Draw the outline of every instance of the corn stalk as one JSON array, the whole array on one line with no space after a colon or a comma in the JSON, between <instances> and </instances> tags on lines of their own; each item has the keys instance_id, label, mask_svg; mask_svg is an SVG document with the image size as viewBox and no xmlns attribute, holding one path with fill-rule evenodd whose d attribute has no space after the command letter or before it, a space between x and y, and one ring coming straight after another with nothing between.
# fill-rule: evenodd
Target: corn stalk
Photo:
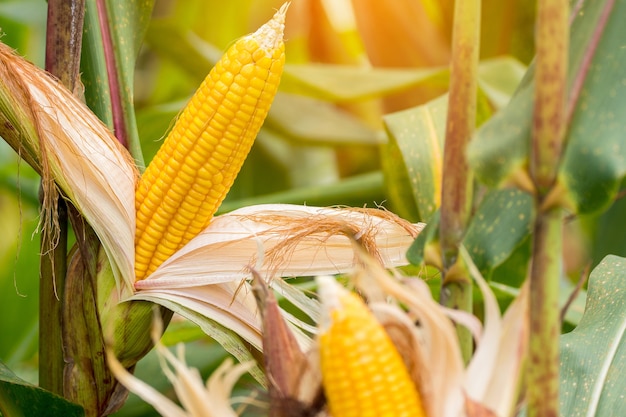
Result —
<instances>
[{"instance_id":1,"label":"corn stalk","mask_svg":"<svg viewBox=\"0 0 626 417\"><path fill-rule=\"evenodd\" d=\"M561 324L558 299L562 244L562 207L550 204L549 193L554 191L558 167L565 141L567 72L569 31L568 16L568 2L564 0L544 0L538 2L537 31L537 48L532 135L532 148L530 172L536 188L535 199L537 216L534 227L530 283L530 342L529 346L528 401L530 416L559 416L559 340Z\"/></svg>"},{"instance_id":2,"label":"corn stalk","mask_svg":"<svg viewBox=\"0 0 626 417\"><path fill-rule=\"evenodd\" d=\"M444 269L441 302L446 306L470 312L472 311L472 281L458 257L458 251L471 213L473 189L473 178L465 155L467 146L474 131L476 120L477 74L479 50L480 16L480 1L455 2L451 75L443 166L447 167L442 178L442 194L441 205L440 238ZM472 347L472 337L465 327L459 325L457 329L466 361L470 359Z\"/></svg>"}]
</instances>

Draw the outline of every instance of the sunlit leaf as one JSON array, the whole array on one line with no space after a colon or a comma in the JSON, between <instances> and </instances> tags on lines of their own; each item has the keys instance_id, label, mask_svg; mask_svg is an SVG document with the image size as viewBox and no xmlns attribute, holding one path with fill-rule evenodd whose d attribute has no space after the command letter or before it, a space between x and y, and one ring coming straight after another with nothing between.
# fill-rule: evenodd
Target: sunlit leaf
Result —
<instances>
[{"instance_id":1,"label":"sunlit leaf","mask_svg":"<svg viewBox=\"0 0 626 417\"><path fill-rule=\"evenodd\" d=\"M376 0L363 0L352 3L358 28L370 61L376 67L423 67L446 64L450 54L450 42L453 0L398 0L391 2L383 2Z\"/></svg>"},{"instance_id":2,"label":"sunlit leaf","mask_svg":"<svg viewBox=\"0 0 626 417\"><path fill-rule=\"evenodd\" d=\"M384 120L390 139L391 146L398 148L401 160L406 168L406 172L401 174L406 178L400 181L391 181L389 186L412 190L413 197L418 209L420 218L427 222L438 207L440 203L443 145L445 130L445 123L447 112L447 96L446 96L421 106L385 116ZM397 166L396 161L389 161L387 165L393 168Z\"/></svg>"},{"instance_id":3,"label":"sunlit leaf","mask_svg":"<svg viewBox=\"0 0 626 417\"><path fill-rule=\"evenodd\" d=\"M481 27L481 56L488 57L499 56L505 53L515 56L527 63L534 57L534 27L532 23L536 16L536 2L521 0L511 0L507 1L495 0L482 0Z\"/></svg>"},{"instance_id":4,"label":"sunlit leaf","mask_svg":"<svg viewBox=\"0 0 626 417\"><path fill-rule=\"evenodd\" d=\"M362 145L377 145L379 140L375 132L349 113L343 111L328 103L299 95L279 93L276 97L268 117L266 124L286 133L288 137L301 143L308 142L312 144L337 145L357 144Z\"/></svg>"},{"instance_id":5,"label":"sunlit leaf","mask_svg":"<svg viewBox=\"0 0 626 417\"><path fill-rule=\"evenodd\" d=\"M326 64L305 64L301 65L286 65L283 84L284 91L297 93L334 102L342 102L382 96L424 83L442 86L447 84L447 70L442 68L430 69L387 69Z\"/></svg>"},{"instance_id":6,"label":"sunlit leaf","mask_svg":"<svg viewBox=\"0 0 626 417\"><path fill-rule=\"evenodd\" d=\"M375 203L379 203L386 198L386 191L384 183L383 172L376 171L371 173L363 174L340 180L332 184L311 186L292 189L259 196L226 201L220 206L219 213L225 213L238 208L260 204L276 204L280 203L295 204L303 204L319 206L332 206L373 207Z\"/></svg>"},{"instance_id":7,"label":"sunlit leaf","mask_svg":"<svg viewBox=\"0 0 626 417\"><path fill-rule=\"evenodd\" d=\"M412 197L406 190L411 190L415 205L419 214L419 220L427 222L440 205L442 172L448 167L443 167L443 150L448 109L448 96L444 96L423 105L387 115L383 118L389 139L389 152L384 155L388 160L382 161L388 177L388 185L391 197L398 200L391 200L395 207L399 207L402 215L411 217L417 215L408 200ZM477 125L481 124L491 116L492 110L485 94L479 93L477 100ZM506 91L506 87L501 87L500 91Z\"/></svg>"},{"instance_id":8,"label":"sunlit leaf","mask_svg":"<svg viewBox=\"0 0 626 417\"><path fill-rule=\"evenodd\" d=\"M479 87L492 104L498 109L503 107L508 103L518 86L525 73L527 68L517 60L511 57L501 57L492 59L481 61L478 68L478 83Z\"/></svg>"},{"instance_id":9,"label":"sunlit leaf","mask_svg":"<svg viewBox=\"0 0 626 417\"><path fill-rule=\"evenodd\" d=\"M211 68L219 59L223 51L216 47L204 41L194 33L185 28L183 28L175 20L163 20L156 19L151 22L146 35L146 43L152 51L164 58L171 60L199 83L207 75Z\"/></svg>"},{"instance_id":10,"label":"sunlit leaf","mask_svg":"<svg viewBox=\"0 0 626 417\"><path fill-rule=\"evenodd\" d=\"M449 75L448 67L423 69L374 68L353 66L322 64L308 64L306 65L286 65L282 87L284 91L293 92L334 102L354 101L359 99L383 96L415 86L424 84L430 86L447 86ZM487 96L499 105L504 104L516 88L523 74L524 66L514 59L507 57L482 61L479 66L479 82Z\"/></svg>"},{"instance_id":11,"label":"sunlit leaf","mask_svg":"<svg viewBox=\"0 0 626 417\"><path fill-rule=\"evenodd\" d=\"M216 45L221 49L225 49L231 44L233 40L253 31L271 18L273 14L284 2L280 0L273 0L269 2L265 0L208 1L204 0L186 0L182 2L177 2L173 8L172 18L189 28L206 42Z\"/></svg>"},{"instance_id":12,"label":"sunlit leaf","mask_svg":"<svg viewBox=\"0 0 626 417\"><path fill-rule=\"evenodd\" d=\"M417 221L421 218L419 210L414 197L414 191L407 174L408 170L406 164L404 163L401 150L395 140L390 140L387 145L382 147L381 152L381 163L383 168L386 193L390 209L402 217L413 221Z\"/></svg>"}]
</instances>

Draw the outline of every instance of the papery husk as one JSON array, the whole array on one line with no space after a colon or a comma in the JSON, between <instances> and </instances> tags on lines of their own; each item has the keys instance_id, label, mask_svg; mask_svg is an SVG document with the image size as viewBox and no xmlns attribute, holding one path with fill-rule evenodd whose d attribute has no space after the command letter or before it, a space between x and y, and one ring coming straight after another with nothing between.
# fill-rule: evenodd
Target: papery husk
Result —
<instances>
[{"instance_id":1,"label":"papery husk","mask_svg":"<svg viewBox=\"0 0 626 417\"><path fill-rule=\"evenodd\" d=\"M131 299L152 301L171 309L201 326L211 337L225 337L224 327L234 332L258 351L262 350L261 322L257 312L257 307L247 282L252 268L258 272L264 280L270 281L276 277L305 276L351 272L357 261L353 242L357 241L379 262L389 267L407 264L405 252L424 224L414 225L386 211L378 209L326 208L279 204L246 207L214 218L209 227L161 265L153 274L135 284L136 292ZM242 362L248 353L242 350L242 343L227 335L225 348ZM299 300L288 287L277 284L286 296L290 296L306 310L312 306L304 300ZM304 341L301 333L296 332L299 343ZM299 324L285 315L294 324Z\"/></svg>"},{"instance_id":2,"label":"papery husk","mask_svg":"<svg viewBox=\"0 0 626 417\"><path fill-rule=\"evenodd\" d=\"M210 322L215 322L221 326L232 330L256 349L262 351L262 337L260 327L260 320L257 314L255 301L248 284L235 282L224 283L195 287L191 289L173 289L166 292L155 290L140 290L130 300L142 300L154 302L170 309L194 322L202 327L201 318L205 318ZM240 359L234 352L230 352ZM212 338L215 334L209 333Z\"/></svg>"},{"instance_id":3,"label":"papery husk","mask_svg":"<svg viewBox=\"0 0 626 417\"><path fill-rule=\"evenodd\" d=\"M314 349L306 353L302 351L298 342L290 327L285 320L276 299L265 282L253 271L254 278L253 288L263 323L263 347L265 371L268 381L268 390L270 399L269 414L274 417L301 417L317 415L324 405L318 354Z\"/></svg>"},{"instance_id":4,"label":"papery husk","mask_svg":"<svg viewBox=\"0 0 626 417\"><path fill-rule=\"evenodd\" d=\"M129 295L132 291L134 264L134 230L135 226L134 191L138 172L130 155L117 141L105 125L79 100L59 82L49 74L14 54L10 48L0 42L0 135L42 176L43 200L43 210L54 211L60 190L86 218L98 236L113 263L113 271L119 286ZM54 243L58 231L54 225L52 230L44 228L43 233L50 233L53 237L50 241Z\"/></svg>"},{"instance_id":5,"label":"papery husk","mask_svg":"<svg viewBox=\"0 0 626 417\"><path fill-rule=\"evenodd\" d=\"M407 264L405 252L425 224L412 224L385 210L362 208L327 208L280 204L266 204L246 207L214 218L210 225L145 279L137 282L134 287L140 291L146 290L166 292L174 290L241 280L249 277L249 267L253 267L265 277L287 277L342 273L353 271L356 259L351 241L357 239L365 250L387 267L392 267Z\"/></svg>"},{"instance_id":6,"label":"papery husk","mask_svg":"<svg viewBox=\"0 0 626 417\"><path fill-rule=\"evenodd\" d=\"M161 362L161 368L173 386L182 408L165 396L149 385L135 377L118 361L111 349L107 349L106 353L107 361L113 374L122 384L156 409L163 417L239 417L230 404L231 392L237 380L252 367L254 363L233 364L230 358L225 360L213 373L205 385L197 369L189 367L186 363L184 357L184 345L180 344L178 348L178 355L174 355L163 345L159 341L160 337L163 332L163 325L157 314L151 336Z\"/></svg>"},{"instance_id":7,"label":"papery husk","mask_svg":"<svg viewBox=\"0 0 626 417\"><path fill-rule=\"evenodd\" d=\"M529 327L528 319L529 297L529 284L523 284L520 293L508 308L502 320L502 327L498 349L491 359L494 364L494 369L483 397L483 403L499 416L510 416L515 415L515 411L523 399L524 390L523 381L527 355ZM471 375L468 381L471 384Z\"/></svg>"},{"instance_id":8,"label":"papery husk","mask_svg":"<svg viewBox=\"0 0 626 417\"><path fill-rule=\"evenodd\" d=\"M513 415L522 394L521 388L522 372L526 357L528 326L527 320L528 298L528 289L526 284L502 319L495 297L465 251L462 247L460 252L471 274L482 292L485 306L485 317L483 329L477 328L476 318L470 314L446 309L434 301L426 284L417 277L393 276L365 255L361 257L362 268L354 276L352 282L368 299L368 304L386 330L401 354L412 377L421 394L428 415L449 417L464 416L494 416L505 417ZM468 366L464 367L453 322L469 325L475 338L476 348Z\"/></svg>"},{"instance_id":9,"label":"papery husk","mask_svg":"<svg viewBox=\"0 0 626 417\"><path fill-rule=\"evenodd\" d=\"M486 407L480 403L475 401L468 397L465 397L465 410L467 417L498 417L498 415L490 409Z\"/></svg>"},{"instance_id":10,"label":"papery husk","mask_svg":"<svg viewBox=\"0 0 626 417\"><path fill-rule=\"evenodd\" d=\"M434 301L426 284L417 277L405 278L393 277L376 262L363 254L360 259L362 268L353 276L352 283L367 297L369 306L388 332L389 336L397 347L421 396L427 416L459 416L463 408L462 385L464 368L453 323L448 318L439 304ZM396 304L388 304L389 296L406 306L409 311L405 311Z\"/></svg>"},{"instance_id":11,"label":"papery husk","mask_svg":"<svg viewBox=\"0 0 626 417\"><path fill-rule=\"evenodd\" d=\"M496 415L504 417L513 415L523 390L522 386L523 370L527 357L529 324L528 320L529 296L528 279L515 299L510 305L502 318L495 296L473 262L466 249L462 246L460 252L472 276L482 292L485 308L485 324L482 337L477 342L476 351L466 371L465 389L469 397L476 401L480 401L483 406L493 411Z\"/></svg>"},{"instance_id":12,"label":"papery husk","mask_svg":"<svg viewBox=\"0 0 626 417\"><path fill-rule=\"evenodd\" d=\"M169 309L199 326L201 330L218 343L240 362L257 361L261 357L262 341L260 330L256 325L250 326L249 322L251 315L250 307L245 307L246 303L255 303L250 289L246 287L240 294L246 294L246 297L236 296L239 287L235 282L197 287L203 290L201 294L196 291L197 298L190 298L184 294L171 293L165 298L158 293L153 297L150 291L141 291L133 299L153 302ZM251 375L262 385L268 384L265 376L258 366L250 370ZM213 305L216 299L220 301L220 306ZM231 300L233 305L228 305L227 300ZM252 315L255 323L259 319ZM203 300L206 294L209 300Z\"/></svg>"},{"instance_id":13,"label":"papery husk","mask_svg":"<svg viewBox=\"0 0 626 417\"><path fill-rule=\"evenodd\" d=\"M22 59L16 56L9 47L0 42L0 135L16 152L22 158L38 172L42 173L42 165L40 161L40 150L34 118L30 105L30 96L21 78L11 75L15 65L22 65Z\"/></svg>"}]
</instances>

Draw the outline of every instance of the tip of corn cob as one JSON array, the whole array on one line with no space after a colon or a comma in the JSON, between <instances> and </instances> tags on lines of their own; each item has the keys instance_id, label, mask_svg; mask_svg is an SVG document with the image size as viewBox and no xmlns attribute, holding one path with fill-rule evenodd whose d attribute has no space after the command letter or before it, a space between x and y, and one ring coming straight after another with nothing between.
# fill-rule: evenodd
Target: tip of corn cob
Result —
<instances>
[{"instance_id":1,"label":"tip of corn cob","mask_svg":"<svg viewBox=\"0 0 626 417\"><path fill-rule=\"evenodd\" d=\"M291 2L285 2L275 14L272 19L263 25L255 32L249 36L255 39L259 45L261 49L265 50L269 52L277 48L283 40L283 36L286 12Z\"/></svg>"},{"instance_id":2,"label":"tip of corn cob","mask_svg":"<svg viewBox=\"0 0 626 417\"><path fill-rule=\"evenodd\" d=\"M322 310L320 320L318 324L319 328L322 333L330 327L332 323L331 312L341 308L341 303L340 298L348 293L345 289L337 284L334 277L330 276L317 276L316 280L318 287L318 296L324 306Z\"/></svg>"},{"instance_id":3,"label":"tip of corn cob","mask_svg":"<svg viewBox=\"0 0 626 417\"><path fill-rule=\"evenodd\" d=\"M273 17L256 32L240 39L232 45L211 71L181 114L159 151L142 176L137 187L136 198L135 269L136 280L144 279L153 272L174 253L208 227L213 216L226 195L248 154L276 94L285 59L283 37L285 16L289 3L285 3Z\"/></svg>"},{"instance_id":4,"label":"tip of corn cob","mask_svg":"<svg viewBox=\"0 0 626 417\"><path fill-rule=\"evenodd\" d=\"M348 291L335 282L332 277L317 278L319 295L323 306L318 337L320 365L323 385L330 413L335 417L361 416L368 415L402 417L425 417L421 396L400 354L385 330L358 295Z\"/></svg>"}]
</instances>

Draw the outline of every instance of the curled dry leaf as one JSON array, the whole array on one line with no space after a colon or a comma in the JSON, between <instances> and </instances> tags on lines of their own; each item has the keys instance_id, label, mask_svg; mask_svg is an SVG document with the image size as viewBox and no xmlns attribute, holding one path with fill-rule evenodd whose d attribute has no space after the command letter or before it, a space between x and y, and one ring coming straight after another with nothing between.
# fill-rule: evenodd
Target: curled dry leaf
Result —
<instances>
[{"instance_id":1,"label":"curled dry leaf","mask_svg":"<svg viewBox=\"0 0 626 417\"><path fill-rule=\"evenodd\" d=\"M151 275L135 284L136 292L132 299L153 301L173 308L178 305L224 324L260 350L262 345L261 324L256 312L256 306L246 281L251 266L265 278L335 274L354 270L356 262L354 241L362 242L368 250L388 267L406 264L405 252L423 225L414 225L389 212L375 209L324 208L278 204L246 207L214 218L209 227L166 261Z\"/></svg>"},{"instance_id":2,"label":"curled dry leaf","mask_svg":"<svg viewBox=\"0 0 626 417\"><path fill-rule=\"evenodd\" d=\"M387 267L406 264L405 251L425 225L412 224L390 212L379 209L335 208L326 208L279 204L265 204L247 207L216 217L206 229L165 262L147 278L134 284L137 290L147 290L184 288L244 279L249 276L248 266L252 266L267 277L287 277L310 275L332 274L351 271L355 264L353 240L359 241L369 253L377 258Z\"/></svg>"}]
</instances>

